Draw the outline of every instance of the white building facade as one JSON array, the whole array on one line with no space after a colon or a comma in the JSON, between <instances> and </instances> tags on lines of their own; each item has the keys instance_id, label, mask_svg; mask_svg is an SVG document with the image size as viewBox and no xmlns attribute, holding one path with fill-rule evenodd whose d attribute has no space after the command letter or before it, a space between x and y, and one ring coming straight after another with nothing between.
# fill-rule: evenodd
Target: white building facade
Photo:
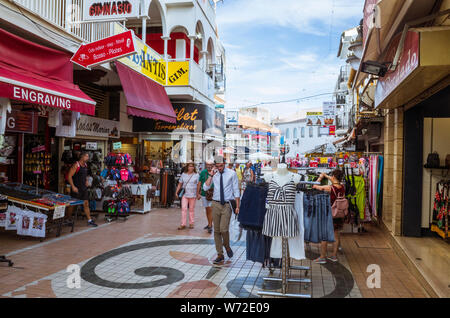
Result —
<instances>
[{"instance_id":1,"label":"white building facade","mask_svg":"<svg viewBox=\"0 0 450 318\"><path fill-rule=\"evenodd\" d=\"M311 151L317 147L326 144L331 143L336 139L334 136L324 135L320 135L320 126L306 126L307 122L306 118L299 118L294 120L288 121L277 120L273 121L274 126L280 131L281 138L283 138L285 145L289 148L289 152L286 154L286 158L294 158L298 155L300 157Z\"/></svg>"}]
</instances>

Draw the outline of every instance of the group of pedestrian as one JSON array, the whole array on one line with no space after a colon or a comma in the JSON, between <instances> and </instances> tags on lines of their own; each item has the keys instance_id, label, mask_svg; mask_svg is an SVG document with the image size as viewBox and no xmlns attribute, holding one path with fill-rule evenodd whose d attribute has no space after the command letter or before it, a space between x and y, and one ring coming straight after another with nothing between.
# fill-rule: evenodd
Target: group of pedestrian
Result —
<instances>
[{"instance_id":1,"label":"group of pedestrian","mask_svg":"<svg viewBox=\"0 0 450 318\"><path fill-rule=\"evenodd\" d=\"M224 158L219 158L214 162L206 162L206 168L198 174L194 163L188 163L180 178L176 193L177 196L181 196L181 224L177 229L182 230L186 229L187 215L189 209L189 228L194 229L196 200L202 200L202 204L206 211L206 216L208 223L204 229L211 233L214 229L214 237L217 254L214 264L219 265L224 264L224 248L229 258L233 257L233 252L230 246L229 231L230 220L233 212L239 214L240 194L239 179L236 170L233 165L226 167ZM208 198L208 191L213 195Z\"/></svg>"}]
</instances>

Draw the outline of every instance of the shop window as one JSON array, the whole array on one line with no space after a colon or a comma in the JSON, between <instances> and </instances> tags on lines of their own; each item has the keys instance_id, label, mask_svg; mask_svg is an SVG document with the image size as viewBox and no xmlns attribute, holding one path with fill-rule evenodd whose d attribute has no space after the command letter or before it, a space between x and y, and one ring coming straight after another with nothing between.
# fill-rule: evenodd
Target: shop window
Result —
<instances>
[{"instance_id":1,"label":"shop window","mask_svg":"<svg viewBox=\"0 0 450 318\"><path fill-rule=\"evenodd\" d=\"M298 129L296 128L294 128L293 137L295 139L299 138L298 137Z\"/></svg>"},{"instance_id":2,"label":"shop window","mask_svg":"<svg viewBox=\"0 0 450 318\"><path fill-rule=\"evenodd\" d=\"M301 127L301 138L305 138L305 127Z\"/></svg>"},{"instance_id":3,"label":"shop window","mask_svg":"<svg viewBox=\"0 0 450 318\"><path fill-rule=\"evenodd\" d=\"M312 138L313 136L313 127L309 127L309 137Z\"/></svg>"},{"instance_id":4,"label":"shop window","mask_svg":"<svg viewBox=\"0 0 450 318\"><path fill-rule=\"evenodd\" d=\"M289 129L286 129L286 134L285 135L286 139L289 139L290 137L290 133Z\"/></svg>"}]
</instances>

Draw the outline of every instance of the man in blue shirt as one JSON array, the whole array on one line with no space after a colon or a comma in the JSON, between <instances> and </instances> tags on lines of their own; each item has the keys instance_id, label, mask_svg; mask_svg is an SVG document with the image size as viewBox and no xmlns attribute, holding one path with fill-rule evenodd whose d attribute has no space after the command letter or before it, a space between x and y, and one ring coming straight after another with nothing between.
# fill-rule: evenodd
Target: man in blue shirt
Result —
<instances>
[{"instance_id":1,"label":"man in blue shirt","mask_svg":"<svg viewBox=\"0 0 450 318\"><path fill-rule=\"evenodd\" d=\"M229 226L232 212L230 200L236 200L235 214L239 213L240 194L238 177L235 171L225 167L224 159L221 157L215 161L215 168L202 187L205 191L209 190L212 185L214 186L214 191L212 204L212 208L214 232L214 239L218 256L214 262L217 265L222 265L224 261L223 247L225 249L229 258L233 257L233 252L230 247L229 232Z\"/></svg>"}]
</instances>

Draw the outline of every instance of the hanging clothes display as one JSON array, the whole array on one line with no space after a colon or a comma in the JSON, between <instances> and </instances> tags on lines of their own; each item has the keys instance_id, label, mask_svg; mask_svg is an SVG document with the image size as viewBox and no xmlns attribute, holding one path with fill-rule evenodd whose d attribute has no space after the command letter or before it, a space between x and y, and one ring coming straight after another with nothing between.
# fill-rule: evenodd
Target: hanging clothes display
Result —
<instances>
[{"instance_id":1,"label":"hanging clothes display","mask_svg":"<svg viewBox=\"0 0 450 318\"><path fill-rule=\"evenodd\" d=\"M268 191L268 187L265 183L257 185L252 183L249 183L246 188L241 199L240 210L238 217L240 224L246 231L246 259L264 264L270 259L270 252L271 238L262 234L262 230L266 212L266 200Z\"/></svg>"},{"instance_id":2,"label":"hanging clothes display","mask_svg":"<svg viewBox=\"0 0 450 318\"><path fill-rule=\"evenodd\" d=\"M299 236L300 232L297 213L294 207L296 192L296 187L295 182L291 181L281 186L277 184L273 179L269 184L267 199L268 208L266 213L263 228L263 234L272 237L286 237L286 238Z\"/></svg>"},{"instance_id":3,"label":"hanging clothes display","mask_svg":"<svg viewBox=\"0 0 450 318\"><path fill-rule=\"evenodd\" d=\"M378 156L374 155L370 155L369 166L369 202L372 209L373 216L377 217L377 203L378 181Z\"/></svg>"},{"instance_id":4,"label":"hanging clothes display","mask_svg":"<svg viewBox=\"0 0 450 318\"><path fill-rule=\"evenodd\" d=\"M304 232L305 234L304 225L304 203L303 199L304 193L300 191L298 191L295 197L295 202L294 206L298 216L299 230L299 235L288 239L288 243L289 253L290 257L299 260L306 259L305 252L304 241ZM270 252L270 257L275 258L282 258L282 237L273 237Z\"/></svg>"},{"instance_id":5,"label":"hanging clothes display","mask_svg":"<svg viewBox=\"0 0 450 318\"><path fill-rule=\"evenodd\" d=\"M382 196L383 186L383 170L384 160L383 156L379 156L378 174L377 193L376 205L377 209L377 216L381 215L382 204L382 200L383 194Z\"/></svg>"},{"instance_id":6,"label":"hanging clothes display","mask_svg":"<svg viewBox=\"0 0 450 318\"><path fill-rule=\"evenodd\" d=\"M307 190L304 194L303 198L304 210L304 240L308 242L319 243L323 241L330 242L334 242L335 240L332 214L331 207L330 195L325 193L312 190Z\"/></svg>"}]
</instances>

